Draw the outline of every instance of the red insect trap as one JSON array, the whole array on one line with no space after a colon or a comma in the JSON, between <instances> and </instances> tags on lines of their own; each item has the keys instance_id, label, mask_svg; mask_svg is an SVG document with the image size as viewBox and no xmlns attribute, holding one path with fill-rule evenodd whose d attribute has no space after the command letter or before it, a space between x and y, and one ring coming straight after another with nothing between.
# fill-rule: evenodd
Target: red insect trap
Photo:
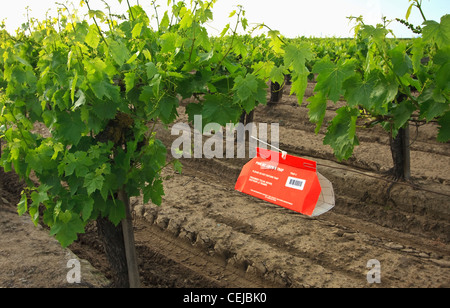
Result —
<instances>
[{"instance_id":1,"label":"red insect trap","mask_svg":"<svg viewBox=\"0 0 450 308\"><path fill-rule=\"evenodd\" d=\"M334 207L335 203L334 192L331 182L316 171L316 162L302 158L289 155L260 148L257 148L257 156L244 166L236 183L235 190L309 216L318 216L328 211Z\"/></svg>"}]
</instances>

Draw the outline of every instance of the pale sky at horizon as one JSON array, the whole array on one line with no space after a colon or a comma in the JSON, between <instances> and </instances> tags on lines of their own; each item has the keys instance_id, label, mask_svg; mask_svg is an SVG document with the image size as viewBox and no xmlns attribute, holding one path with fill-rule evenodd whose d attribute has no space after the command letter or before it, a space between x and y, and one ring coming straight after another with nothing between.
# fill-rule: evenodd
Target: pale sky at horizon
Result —
<instances>
[{"instance_id":1,"label":"pale sky at horizon","mask_svg":"<svg viewBox=\"0 0 450 308\"><path fill-rule=\"evenodd\" d=\"M381 22L381 17L385 16L389 19L400 18L404 19L409 4L408 0L275 0L218 0L213 10L215 20L207 28L211 35L218 35L226 24L230 22L234 24L234 19L228 19L229 13L235 9L238 4L243 5L246 12L246 17L250 25L254 24L265 23L273 29L278 30L286 37L304 36L309 37L350 37L354 35L350 30L353 26L346 17L363 15L366 24L375 24ZM25 7L29 6L31 10L30 16L41 20L45 18L45 13L50 9L49 14L55 18L57 6L54 2L66 2L66 0L14 0L10 1L0 0L0 21L6 18L7 31L12 32L27 20ZM439 21L441 16L450 13L450 0L423 0L423 9L427 19ZM409 37L413 36L410 30L395 21L390 25L397 37ZM127 8L125 0L120 5L118 0L106 0L112 8L113 13L124 13ZM151 0L129 0L131 5L139 2L151 17L154 13L151 4ZM414 7L409 20L412 24L420 25L423 20L418 10ZM92 9L104 10L104 3L99 0L89 0ZM156 3L161 4L160 15L163 14L167 0L160 0ZM80 8L80 13L87 13L87 7ZM79 0L72 1L78 8Z\"/></svg>"}]
</instances>

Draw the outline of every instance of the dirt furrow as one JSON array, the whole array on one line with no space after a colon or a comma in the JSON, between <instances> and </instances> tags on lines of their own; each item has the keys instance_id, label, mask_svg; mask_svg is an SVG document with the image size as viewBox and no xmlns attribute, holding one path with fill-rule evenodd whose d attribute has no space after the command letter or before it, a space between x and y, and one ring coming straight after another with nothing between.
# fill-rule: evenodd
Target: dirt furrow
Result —
<instances>
[{"instance_id":1,"label":"dirt furrow","mask_svg":"<svg viewBox=\"0 0 450 308\"><path fill-rule=\"evenodd\" d=\"M330 218L311 219L276 206L254 200L250 197L228 190L221 189L216 183L186 175L179 175L167 182L167 191L177 190L178 194L167 194L164 207L146 206L137 210L152 225L156 225L163 231L185 240L211 254L220 256L226 260L227 265L237 267L249 274L253 274L273 283L283 284L287 287L330 287L334 286L361 287L368 286L366 279L367 261L374 258L380 260L386 269L384 276L384 286L412 286L422 284L430 286L444 286L450 272L445 268L431 279L438 263L447 264L448 249L434 250L430 243L425 250L419 243L404 245L396 242L389 229L358 221L358 225L350 226L336 214ZM378 232L369 232L375 228Z\"/></svg>"}]
</instances>

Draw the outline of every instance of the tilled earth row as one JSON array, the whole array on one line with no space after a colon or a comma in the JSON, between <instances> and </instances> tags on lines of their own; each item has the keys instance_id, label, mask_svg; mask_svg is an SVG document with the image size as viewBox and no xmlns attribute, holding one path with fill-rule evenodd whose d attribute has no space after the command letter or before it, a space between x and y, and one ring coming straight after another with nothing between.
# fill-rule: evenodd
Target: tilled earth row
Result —
<instances>
[{"instance_id":1,"label":"tilled earth row","mask_svg":"<svg viewBox=\"0 0 450 308\"><path fill-rule=\"evenodd\" d=\"M202 249L210 255L222 257L225 265L239 268L249 276L255 276L277 285L288 287L368 287L367 276L371 268L367 267L369 260L377 259L381 265L382 287L432 287L449 286L450 262L448 246L444 243L401 232L343 214L332 212L316 218L310 218L233 191L233 183L220 175L205 177L200 167L195 172L187 171L182 175L178 174L166 182L166 195L163 206L138 205L135 209L137 215L172 236Z\"/></svg>"}]
</instances>

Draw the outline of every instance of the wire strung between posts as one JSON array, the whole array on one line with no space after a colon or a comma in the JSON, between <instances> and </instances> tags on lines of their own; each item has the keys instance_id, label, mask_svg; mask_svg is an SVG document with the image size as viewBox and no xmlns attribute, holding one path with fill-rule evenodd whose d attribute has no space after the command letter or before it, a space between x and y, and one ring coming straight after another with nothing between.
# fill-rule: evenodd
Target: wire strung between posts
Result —
<instances>
[{"instance_id":1,"label":"wire strung between posts","mask_svg":"<svg viewBox=\"0 0 450 308\"><path fill-rule=\"evenodd\" d=\"M412 187L412 188L423 191L448 197L450 198L450 195L445 193L434 191L419 187L419 186L412 184L408 183L400 182L393 180L372 175L367 174L363 172L346 168L332 166L320 163L317 163L318 166L320 166L338 170L341 170L356 173L361 175L379 180L382 180L390 183L395 184Z\"/></svg>"},{"instance_id":2,"label":"wire strung between posts","mask_svg":"<svg viewBox=\"0 0 450 308\"><path fill-rule=\"evenodd\" d=\"M419 187L419 186L408 183L404 183L384 178L372 175L367 174L359 171L341 167L336 167L320 163L317 163L317 166L320 166L338 170L341 170L355 173L369 177L379 180L382 180L390 183L395 184L412 187L412 188L423 191L435 194L441 195L446 197L450 197L450 195L448 194L434 191ZM286 160L287 152L280 149L251 135L250 137L282 153L282 158Z\"/></svg>"},{"instance_id":3,"label":"wire strung between posts","mask_svg":"<svg viewBox=\"0 0 450 308\"><path fill-rule=\"evenodd\" d=\"M258 141L259 142L271 147L271 148L275 149L280 152L282 153L282 158L286 160L287 152L280 149L272 145L257 138L253 136L249 136L252 138Z\"/></svg>"}]
</instances>

